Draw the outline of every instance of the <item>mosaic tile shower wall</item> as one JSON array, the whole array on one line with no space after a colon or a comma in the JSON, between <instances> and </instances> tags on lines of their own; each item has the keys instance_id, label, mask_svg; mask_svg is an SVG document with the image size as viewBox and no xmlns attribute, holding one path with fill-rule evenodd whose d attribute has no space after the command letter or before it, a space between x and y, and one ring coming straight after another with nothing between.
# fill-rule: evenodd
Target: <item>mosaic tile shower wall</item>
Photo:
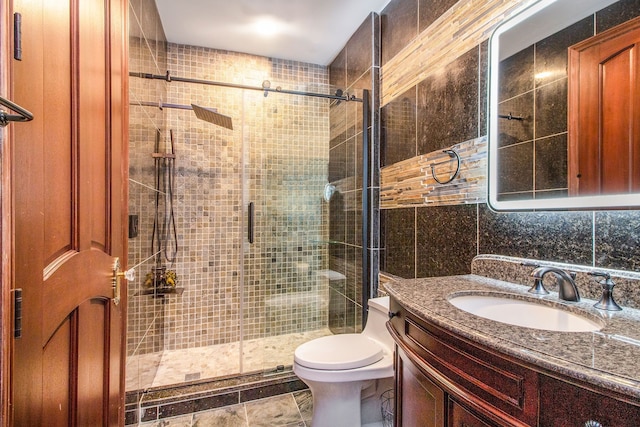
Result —
<instances>
[{"instance_id":1,"label":"mosaic tile shower wall","mask_svg":"<svg viewBox=\"0 0 640 427\"><path fill-rule=\"evenodd\" d=\"M164 323L162 300L137 296L144 278L143 272L149 271L153 265L153 257L150 240L153 223L154 203L157 194L162 201L165 197L155 189L153 160L151 156L159 130L165 129L165 113L157 108L143 106L142 102L166 100L166 86L165 82L130 78L130 128L129 153L130 159L129 182L129 213L138 219L138 237L130 238L128 244L128 267L135 267L138 278L128 285L127 356L159 352L164 348L164 339L163 328ZM167 53L166 38L153 0L131 0L129 4L129 66L131 72L161 73L166 69ZM127 376L134 384L139 378L138 358L128 358L127 363ZM157 358L146 358L145 370L150 372L149 365L157 367L160 361L160 352Z\"/></svg>"},{"instance_id":2,"label":"mosaic tile shower wall","mask_svg":"<svg viewBox=\"0 0 640 427\"><path fill-rule=\"evenodd\" d=\"M246 339L321 328L327 324L327 285L320 272L326 269L328 207L322 201L322 188L327 181L329 105L327 100L272 93L267 98L260 92L176 82L168 84L168 103L185 105L195 104L217 110L233 119L233 131L197 119L191 111L173 110L168 112L167 129L173 129L177 160L176 200L175 213L181 250L174 266L184 293L165 305L165 349L176 349L238 341L241 335ZM261 87L263 80L270 80L272 87L328 93L328 76L325 67L190 46L168 44L168 69L176 76ZM256 208L255 244L247 243L247 204L253 202Z\"/></svg>"},{"instance_id":3,"label":"mosaic tile shower wall","mask_svg":"<svg viewBox=\"0 0 640 427\"><path fill-rule=\"evenodd\" d=\"M244 255L245 276L244 335L246 339L313 330L326 327L328 302L327 267L328 204L322 197L327 178L328 154L328 100L319 98L283 96L271 93L267 99L259 92L245 93L245 105L249 108L245 118L248 137L245 141L248 154L245 169L248 179L247 202L253 202L255 207L254 243L248 245ZM288 77L283 73L283 87L291 87L293 80L286 84Z\"/></svg>"}]
</instances>

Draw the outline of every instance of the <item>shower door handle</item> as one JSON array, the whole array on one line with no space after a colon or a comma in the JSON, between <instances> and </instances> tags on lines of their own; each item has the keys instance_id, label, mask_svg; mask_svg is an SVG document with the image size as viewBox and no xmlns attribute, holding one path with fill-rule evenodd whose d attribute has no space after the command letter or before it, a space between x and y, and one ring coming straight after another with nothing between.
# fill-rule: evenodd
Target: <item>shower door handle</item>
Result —
<instances>
[{"instance_id":1,"label":"shower door handle","mask_svg":"<svg viewBox=\"0 0 640 427\"><path fill-rule=\"evenodd\" d=\"M254 202L250 202L248 206L248 240L250 244L254 244L254 219L255 213Z\"/></svg>"}]
</instances>

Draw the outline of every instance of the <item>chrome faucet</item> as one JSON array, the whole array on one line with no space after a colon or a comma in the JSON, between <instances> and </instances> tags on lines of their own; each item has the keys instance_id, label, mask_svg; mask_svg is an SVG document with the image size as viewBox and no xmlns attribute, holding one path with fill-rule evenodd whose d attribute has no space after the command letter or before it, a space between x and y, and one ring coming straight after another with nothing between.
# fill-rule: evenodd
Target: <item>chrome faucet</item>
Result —
<instances>
[{"instance_id":1,"label":"chrome faucet","mask_svg":"<svg viewBox=\"0 0 640 427\"><path fill-rule=\"evenodd\" d=\"M575 283L575 273L569 273L561 269L553 267L538 267L530 274L534 279L534 284L529 292L536 294L542 295L550 293L545 288L542 282L545 274L552 273L557 277L559 298L566 301L571 301L575 302L580 301L580 297L578 289Z\"/></svg>"}]
</instances>

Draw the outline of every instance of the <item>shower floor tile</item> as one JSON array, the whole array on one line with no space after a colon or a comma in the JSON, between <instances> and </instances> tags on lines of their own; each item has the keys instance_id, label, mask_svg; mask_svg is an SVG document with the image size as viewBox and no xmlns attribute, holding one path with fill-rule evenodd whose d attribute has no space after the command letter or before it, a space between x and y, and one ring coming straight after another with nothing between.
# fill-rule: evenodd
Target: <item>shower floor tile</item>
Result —
<instances>
[{"instance_id":1,"label":"shower floor tile","mask_svg":"<svg viewBox=\"0 0 640 427\"><path fill-rule=\"evenodd\" d=\"M306 341L331 334L329 328L318 330L250 340L245 341L242 346L243 359L242 365L239 357L240 349L240 342L177 350L166 350L162 352L133 356L128 357L126 379L128 391L178 384L195 379L203 379L220 377L243 373L274 369L280 365L289 366L293 364L293 355L295 348Z\"/></svg>"}]
</instances>

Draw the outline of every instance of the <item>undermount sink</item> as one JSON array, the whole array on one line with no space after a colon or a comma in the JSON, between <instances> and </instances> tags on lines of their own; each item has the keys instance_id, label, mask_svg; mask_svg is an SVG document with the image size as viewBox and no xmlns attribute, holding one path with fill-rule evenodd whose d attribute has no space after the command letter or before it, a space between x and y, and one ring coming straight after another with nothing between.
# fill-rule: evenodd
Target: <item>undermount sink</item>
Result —
<instances>
[{"instance_id":1,"label":"undermount sink","mask_svg":"<svg viewBox=\"0 0 640 427\"><path fill-rule=\"evenodd\" d=\"M559 307L547 305L529 300L515 299L502 295L468 294L454 295L448 299L451 304L460 309L477 316L512 325L543 330L569 332L581 332L598 331L604 327L604 323L598 321L567 310Z\"/></svg>"}]
</instances>

